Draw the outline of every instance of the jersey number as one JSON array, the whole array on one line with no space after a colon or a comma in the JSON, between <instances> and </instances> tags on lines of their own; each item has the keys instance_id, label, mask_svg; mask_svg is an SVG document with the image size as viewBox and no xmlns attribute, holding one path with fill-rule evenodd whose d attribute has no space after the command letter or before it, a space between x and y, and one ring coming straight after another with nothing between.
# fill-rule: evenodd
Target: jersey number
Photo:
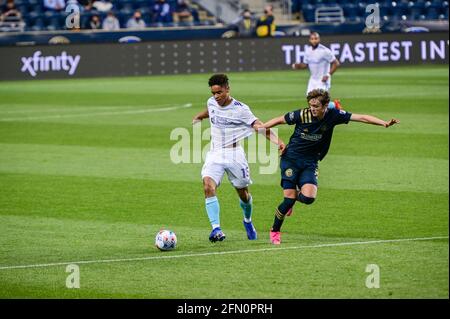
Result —
<instances>
[{"instance_id":1,"label":"jersey number","mask_svg":"<svg viewBox=\"0 0 450 319\"><path fill-rule=\"evenodd\" d=\"M248 178L249 176L249 169L247 166L246 168L242 168L241 170L243 175L243 178Z\"/></svg>"}]
</instances>

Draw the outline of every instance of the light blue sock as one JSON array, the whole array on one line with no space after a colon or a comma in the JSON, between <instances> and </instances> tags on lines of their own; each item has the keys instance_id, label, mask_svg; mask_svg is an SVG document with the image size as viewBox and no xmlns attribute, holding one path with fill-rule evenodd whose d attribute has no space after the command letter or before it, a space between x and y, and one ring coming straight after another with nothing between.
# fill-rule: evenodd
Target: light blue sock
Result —
<instances>
[{"instance_id":1,"label":"light blue sock","mask_svg":"<svg viewBox=\"0 0 450 319\"><path fill-rule=\"evenodd\" d=\"M205 205L209 220L213 229L220 227L220 217L219 219L220 211L220 206L218 200L216 196L212 197L210 197L205 199Z\"/></svg>"},{"instance_id":2,"label":"light blue sock","mask_svg":"<svg viewBox=\"0 0 450 319\"><path fill-rule=\"evenodd\" d=\"M330 101L328 105L328 109L334 109L335 107L335 103L331 101Z\"/></svg>"},{"instance_id":3,"label":"light blue sock","mask_svg":"<svg viewBox=\"0 0 450 319\"><path fill-rule=\"evenodd\" d=\"M246 203L241 200L240 201L240 207L242 208L244 216L244 221L248 223L251 222L252 210L253 206L252 205L252 197L253 196L249 195L249 201Z\"/></svg>"}]
</instances>

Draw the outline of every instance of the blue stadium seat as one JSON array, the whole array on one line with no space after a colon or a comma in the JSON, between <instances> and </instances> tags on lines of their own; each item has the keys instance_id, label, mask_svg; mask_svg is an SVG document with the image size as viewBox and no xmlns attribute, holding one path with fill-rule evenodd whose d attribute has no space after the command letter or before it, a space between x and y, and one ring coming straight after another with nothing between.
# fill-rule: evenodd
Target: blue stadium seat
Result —
<instances>
[{"instance_id":1,"label":"blue stadium seat","mask_svg":"<svg viewBox=\"0 0 450 319\"><path fill-rule=\"evenodd\" d=\"M33 31L40 31L44 30L45 26L44 19L39 17L39 18L36 19L33 24L30 28Z\"/></svg>"},{"instance_id":2,"label":"blue stadium seat","mask_svg":"<svg viewBox=\"0 0 450 319\"><path fill-rule=\"evenodd\" d=\"M429 8L426 13L426 19L429 20L437 20L439 16L439 13L437 9L435 8Z\"/></svg>"},{"instance_id":3,"label":"blue stadium seat","mask_svg":"<svg viewBox=\"0 0 450 319\"><path fill-rule=\"evenodd\" d=\"M405 16L409 14L409 10L408 1L402 0L401 0L397 2L397 6L398 10L401 15L405 15Z\"/></svg>"},{"instance_id":4,"label":"blue stadium seat","mask_svg":"<svg viewBox=\"0 0 450 319\"><path fill-rule=\"evenodd\" d=\"M36 12L40 13L44 12L44 10L43 6L39 5L33 5L27 4L28 8L28 12Z\"/></svg>"},{"instance_id":5,"label":"blue stadium seat","mask_svg":"<svg viewBox=\"0 0 450 319\"><path fill-rule=\"evenodd\" d=\"M424 2L423 5L422 5L416 2L410 1L408 5L409 10L409 14L408 14L411 20L415 20L420 18L418 17L423 14L424 8Z\"/></svg>"},{"instance_id":6,"label":"blue stadium seat","mask_svg":"<svg viewBox=\"0 0 450 319\"><path fill-rule=\"evenodd\" d=\"M306 22L314 22L315 20L315 6L311 4L307 4L306 6L303 6L303 15Z\"/></svg>"},{"instance_id":7,"label":"blue stadium seat","mask_svg":"<svg viewBox=\"0 0 450 319\"><path fill-rule=\"evenodd\" d=\"M22 4L18 5L16 3L17 10L23 15L21 16L26 16L28 14L29 10L27 5L26 4Z\"/></svg>"},{"instance_id":8,"label":"blue stadium seat","mask_svg":"<svg viewBox=\"0 0 450 319\"><path fill-rule=\"evenodd\" d=\"M291 7L292 13L296 13L301 11L302 7L302 1L300 0L291 0Z\"/></svg>"},{"instance_id":9,"label":"blue stadium seat","mask_svg":"<svg viewBox=\"0 0 450 319\"><path fill-rule=\"evenodd\" d=\"M60 15L57 12L53 11L46 11L42 14L40 15L42 15L47 19L49 19L58 15Z\"/></svg>"},{"instance_id":10,"label":"blue stadium seat","mask_svg":"<svg viewBox=\"0 0 450 319\"><path fill-rule=\"evenodd\" d=\"M426 13L425 13L427 21L428 20L437 20L439 16L441 7L442 7L442 3L440 0L439 2L433 1L427 1L425 4L425 9Z\"/></svg>"},{"instance_id":11,"label":"blue stadium seat","mask_svg":"<svg viewBox=\"0 0 450 319\"><path fill-rule=\"evenodd\" d=\"M132 15L121 12L118 12L116 15L116 17L119 21L121 28L125 28L126 24L128 20L131 16Z\"/></svg>"},{"instance_id":12,"label":"blue stadium seat","mask_svg":"<svg viewBox=\"0 0 450 319\"><path fill-rule=\"evenodd\" d=\"M313 4L316 2L313 0L296 0L301 3L302 6L305 6L309 4Z\"/></svg>"},{"instance_id":13,"label":"blue stadium seat","mask_svg":"<svg viewBox=\"0 0 450 319\"><path fill-rule=\"evenodd\" d=\"M144 7L148 9L148 8L154 4L153 1L145 0L135 0L134 3L134 8L137 9L144 8Z\"/></svg>"},{"instance_id":14,"label":"blue stadium seat","mask_svg":"<svg viewBox=\"0 0 450 319\"><path fill-rule=\"evenodd\" d=\"M359 9L357 5L353 3L348 3L342 6L343 8L345 18L352 19L357 16L359 15L358 12Z\"/></svg>"},{"instance_id":15,"label":"blue stadium seat","mask_svg":"<svg viewBox=\"0 0 450 319\"><path fill-rule=\"evenodd\" d=\"M442 4L441 11L441 13L444 17L444 19L448 19L449 13L449 3L446 1L445 0Z\"/></svg>"},{"instance_id":16,"label":"blue stadium seat","mask_svg":"<svg viewBox=\"0 0 450 319\"><path fill-rule=\"evenodd\" d=\"M322 0L322 4L324 5L331 6L337 5L337 1L335 0Z\"/></svg>"},{"instance_id":17,"label":"blue stadium seat","mask_svg":"<svg viewBox=\"0 0 450 319\"><path fill-rule=\"evenodd\" d=\"M55 17L56 18L52 18L46 22L46 29L50 31L58 30L62 29L62 25L60 24L58 19Z\"/></svg>"},{"instance_id":18,"label":"blue stadium seat","mask_svg":"<svg viewBox=\"0 0 450 319\"><path fill-rule=\"evenodd\" d=\"M381 2L383 3L379 3L380 13L381 16L391 16L392 12L391 7L391 3L389 2Z\"/></svg>"},{"instance_id":19,"label":"blue stadium seat","mask_svg":"<svg viewBox=\"0 0 450 319\"><path fill-rule=\"evenodd\" d=\"M425 5L426 1L424 0L414 0L416 1L411 1L413 2L413 6L417 8L424 9L425 7Z\"/></svg>"},{"instance_id":20,"label":"blue stadium seat","mask_svg":"<svg viewBox=\"0 0 450 319\"><path fill-rule=\"evenodd\" d=\"M134 12L135 10L132 3L125 3L121 5L120 12L127 14L130 14Z\"/></svg>"},{"instance_id":21,"label":"blue stadium seat","mask_svg":"<svg viewBox=\"0 0 450 319\"><path fill-rule=\"evenodd\" d=\"M355 16L347 18L346 17L346 22L355 23L361 23L363 20L363 18L359 16Z\"/></svg>"},{"instance_id":22,"label":"blue stadium seat","mask_svg":"<svg viewBox=\"0 0 450 319\"><path fill-rule=\"evenodd\" d=\"M132 0L119 0L121 1L116 1L112 4L116 7L117 10L121 10L125 7L129 7L133 8L134 1Z\"/></svg>"},{"instance_id":23,"label":"blue stadium seat","mask_svg":"<svg viewBox=\"0 0 450 319\"><path fill-rule=\"evenodd\" d=\"M418 20L426 20L426 16L424 14L420 14L422 15L419 15Z\"/></svg>"},{"instance_id":24,"label":"blue stadium seat","mask_svg":"<svg viewBox=\"0 0 450 319\"><path fill-rule=\"evenodd\" d=\"M445 1L439 0L432 0L431 3L431 5L437 7L435 8L439 8L443 7Z\"/></svg>"},{"instance_id":25,"label":"blue stadium seat","mask_svg":"<svg viewBox=\"0 0 450 319\"><path fill-rule=\"evenodd\" d=\"M361 1L359 2L358 2L356 10L357 10L357 15L360 17L365 17L367 13L366 14L366 10L368 3Z\"/></svg>"},{"instance_id":26,"label":"blue stadium seat","mask_svg":"<svg viewBox=\"0 0 450 319\"><path fill-rule=\"evenodd\" d=\"M89 22L91 18L92 14L88 11L84 11L86 12L81 13L80 18L80 24L81 28L85 29L88 28Z\"/></svg>"}]
</instances>

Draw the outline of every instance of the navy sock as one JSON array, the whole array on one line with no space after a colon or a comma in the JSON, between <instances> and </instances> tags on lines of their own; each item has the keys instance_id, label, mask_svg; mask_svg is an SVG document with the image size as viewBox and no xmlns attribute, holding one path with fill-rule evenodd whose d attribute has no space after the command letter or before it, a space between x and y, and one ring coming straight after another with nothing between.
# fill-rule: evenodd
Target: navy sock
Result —
<instances>
[{"instance_id":1,"label":"navy sock","mask_svg":"<svg viewBox=\"0 0 450 319\"><path fill-rule=\"evenodd\" d=\"M274 221L272 228L273 233L274 232L279 232L283 223L285 216L291 207L292 208L294 205L296 200L294 199L288 198L284 198L284 200L278 207L275 212L275 216Z\"/></svg>"}]
</instances>

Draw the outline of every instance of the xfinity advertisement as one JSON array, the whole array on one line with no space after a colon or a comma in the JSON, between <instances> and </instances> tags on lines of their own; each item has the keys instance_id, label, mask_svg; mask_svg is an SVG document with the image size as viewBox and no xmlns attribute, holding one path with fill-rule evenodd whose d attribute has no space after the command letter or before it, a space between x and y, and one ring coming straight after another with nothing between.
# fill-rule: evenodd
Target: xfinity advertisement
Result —
<instances>
[{"instance_id":1,"label":"xfinity advertisement","mask_svg":"<svg viewBox=\"0 0 450 319\"><path fill-rule=\"evenodd\" d=\"M279 70L289 68L292 63L302 62L308 43L308 37L292 37L288 38L252 39L228 39L167 42L147 42L128 44L104 44L58 45L22 47L0 47L0 80L68 78L118 76L133 76L178 74ZM359 35L337 36L330 37L322 36L322 43L331 49L340 62L347 67L411 64L448 64L449 39L448 33L433 33L372 34L363 36Z\"/></svg>"},{"instance_id":2,"label":"xfinity advertisement","mask_svg":"<svg viewBox=\"0 0 450 319\"><path fill-rule=\"evenodd\" d=\"M35 51L33 55L29 57L22 57L21 60L23 64L20 72L29 73L33 77L42 72L65 72L69 75L74 75L75 73L81 57L80 55L72 56L67 54L66 51L62 51L60 55L54 56L42 56L42 51Z\"/></svg>"}]
</instances>

